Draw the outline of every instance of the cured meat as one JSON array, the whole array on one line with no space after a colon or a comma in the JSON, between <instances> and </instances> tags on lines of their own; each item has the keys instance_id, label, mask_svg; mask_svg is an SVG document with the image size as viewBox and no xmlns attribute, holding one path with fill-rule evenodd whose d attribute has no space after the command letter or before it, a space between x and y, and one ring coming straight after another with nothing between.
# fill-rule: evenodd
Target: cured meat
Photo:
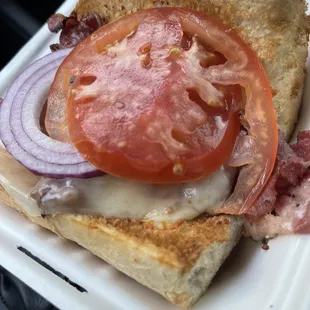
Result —
<instances>
[{"instance_id":1,"label":"cured meat","mask_svg":"<svg viewBox=\"0 0 310 310\"><path fill-rule=\"evenodd\" d=\"M64 26L66 21L66 17L62 14L53 14L48 20L47 22L49 30L54 33L58 33Z\"/></svg>"},{"instance_id":2,"label":"cured meat","mask_svg":"<svg viewBox=\"0 0 310 310\"><path fill-rule=\"evenodd\" d=\"M252 223L264 215L270 213L274 208L277 196L277 193L275 189L275 185L277 181L278 177L278 175L274 174L269 180L264 190L259 197L254 206L250 209L248 211L245 216L246 220Z\"/></svg>"},{"instance_id":3,"label":"cured meat","mask_svg":"<svg viewBox=\"0 0 310 310\"><path fill-rule=\"evenodd\" d=\"M264 191L253 207L249 211L245 217L245 236L251 237L256 240L261 240L267 236L272 237L278 234L287 234L299 232L310 232L310 169L308 169L310 157L310 131L305 131L298 134L297 143L290 146L286 143L282 134L279 135L279 142L277 160L273 174L268 183Z\"/></svg>"},{"instance_id":4,"label":"cured meat","mask_svg":"<svg viewBox=\"0 0 310 310\"><path fill-rule=\"evenodd\" d=\"M292 145L292 149L298 156L302 158L306 161L310 161L310 130L305 131L299 132L299 133L297 137L297 143Z\"/></svg>"},{"instance_id":5,"label":"cured meat","mask_svg":"<svg viewBox=\"0 0 310 310\"><path fill-rule=\"evenodd\" d=\"M78 20L76 14L74 13L67 17L61 14L55 14L51 16L48 20L48 26L50 31L56 33L62 30L60 35L59 44L55 44L51 45L52 52L53 51L58 49L69 48L73 47L85 38L105 24L106 24L106 20L105 20L95 13L91 13L85 16Z\"/></svg>"},{"instance_id":6,"label":"cured meat","mask_svg":"<svg viewBox=\"0 0 310 310\"><path fill-rule=\"evenodd\" d=\"M308 172L305 177L298 186L294 187L292 186L286 194L278 195L274 208L274 214L266 214L255 222L245 221L245 230L244 232L245 236L250 237L255 240L261 240L266 237L271 238L279 234L308 233L310 233L310 176Z\"/></svg>"}]
</instances>

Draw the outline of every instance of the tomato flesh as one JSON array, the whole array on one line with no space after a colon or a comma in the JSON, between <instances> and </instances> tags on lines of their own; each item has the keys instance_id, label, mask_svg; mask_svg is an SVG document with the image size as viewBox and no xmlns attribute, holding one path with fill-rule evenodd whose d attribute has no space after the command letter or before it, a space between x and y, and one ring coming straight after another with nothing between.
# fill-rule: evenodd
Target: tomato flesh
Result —
<instances>
[{"instance_id":1,"label":"tomato flesh","mask_svg":"<svg viewBox=\"0 0 310 310\"><path fill-rule=\"evenodd\" d=\"M47 128L56 127L60 135L51 130L50 134L55 138L71 141L85 158L101 170L113 175L145 182L160 183L168 183L183 182L201 178L211 173L228 160L240 127L237 112L231 109L231 101L237 101L241 105L241 90L240 86L222 87L214 86L200 78L200 71L209 66L225 63L226 59L222 55L202 44L193 36L186 36L181 24L168 10L154 10L140 14L137 18L127 17L100 29L87 40L83 41L67 58L56 76L56 86L58 79L68 84L68 76L73 76L74 82L69 89L65 84L61 88L66 90L66 114L64 125L52 126L47 121ZM126 24L127 31L122 30L121 35L118 30L122 24ZM74 63L78 63L77 67L72 68ZM117 35L111 34L117 30Z\"/></svg>"},{"instance_id":2,"label":"tomato flesh","mask_svg":"<svg viewBox=\"0 0 310 310\"><path fill-rule=\"evenodd\" d=\"M100 169L113 175L145 182L162 183L173 183L189 181L206 176L228 161L240 128L239 112L241 108L245 111L244 117L249 125L248 132L255 142L255 153L252 163L242 169L234 192L221 211L228 213L242 213L252 206L269 178L275 162L277 143L277 126L268 79L256 55L238 36L235 32L213 18L192 10L176 8L161 8L142 11L122 18L101 28L77 46L66 59L57 72L48 101L46 127L51 137L63 141L71 141L85 158ZM246 102L242 104L241 85L246 91Z\"/></svg>"}]
</instances>

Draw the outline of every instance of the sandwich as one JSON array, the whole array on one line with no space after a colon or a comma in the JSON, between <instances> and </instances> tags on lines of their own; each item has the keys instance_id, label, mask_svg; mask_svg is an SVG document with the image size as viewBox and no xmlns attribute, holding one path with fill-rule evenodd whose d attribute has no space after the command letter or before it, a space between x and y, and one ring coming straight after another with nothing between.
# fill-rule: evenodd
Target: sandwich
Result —
<instances>
[{"instance_id":1,"label":"sandwich","mask_svg":"<svg viewBox=\"0 0 310 310\"><path fill-rule=\"evenodd\" d=\"M310 231L310 212L305 195L305 188L309 190L310 131L301 132L293 146L287 143L297 121L303 87L309 30L304 1L281 0L260 2L247 0L161 1L138 1L80 0L69 18L57 13L47 22L51 31L61 31L59 42L50 47L53 52L31 64L16 79L6 93L0 109L0 136L4 146L0 151L0 199L23 214L31 221L81 245L129 276L163 296L172 303L185 308L192 306L206 290L220 267L243 234L257 240L277 235Z\"/></svg>"}]
</instances>

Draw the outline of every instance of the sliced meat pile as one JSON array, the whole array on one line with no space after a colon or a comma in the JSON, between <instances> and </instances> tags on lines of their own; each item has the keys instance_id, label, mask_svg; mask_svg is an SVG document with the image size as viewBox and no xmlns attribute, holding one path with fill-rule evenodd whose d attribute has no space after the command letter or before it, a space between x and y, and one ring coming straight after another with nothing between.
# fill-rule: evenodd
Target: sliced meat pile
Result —
<instances>
[{"instance_id":1,"label":"sliced meat pile","mask_svg":"<svg viewBox=\"0 0 310 310\"><path fill-rule=\"evenodd\" d=\"M49 30L54 33L61 31L59 40L59 44L54 44L50 47L52 51L58 50L59 49L70 48L75 46L81 41L102 26L108 22L95 13L91 13L83 17L78 21L77 16L74 12L68 17L63 16L65 15L59 14L55 14L50 17L47 22Z\"/></svg>"},{"instance_id":2,"label":"sliced meat pile","mask_svg":"<svg viewBox=\"0 0 310 310\"><path fill-rule=\"evenodd\" d=\"M285 142L283 133L279 133L279 144L276 164L272 175L264 191L256 203L245 216L245 236L251 237L256 240L261 240L266 237L271 238L278 234L285 234L310 232L310 169L308 169L310 162L310 131L303 131L298 134L297 143L290 145Z\"/></svg>"}]
</instances>

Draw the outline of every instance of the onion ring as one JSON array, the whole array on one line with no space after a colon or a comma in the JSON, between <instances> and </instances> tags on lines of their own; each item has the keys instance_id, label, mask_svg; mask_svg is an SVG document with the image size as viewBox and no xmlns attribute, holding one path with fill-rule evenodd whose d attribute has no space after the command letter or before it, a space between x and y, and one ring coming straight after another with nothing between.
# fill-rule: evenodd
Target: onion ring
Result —
<instances>
[{"instance_id":1,"label":"onion ring","mask_svg":"<svg viewBox=\"0 0 310 310\"><path fill-rule=\"evenodd\" d=\"M41 110L47 98L50 86L54 78L56 72L61 63L70 52L70 48L52 53L38 60L28 67L18 76L9 89L1 105L0 112L0 137L8 152L19 162L35 174L53 178L76 177L80 178L97 176L103 173L88 162L82 157L73 145L54 140L41 132L39 121Z\"/></svg>"}]
</instances>

